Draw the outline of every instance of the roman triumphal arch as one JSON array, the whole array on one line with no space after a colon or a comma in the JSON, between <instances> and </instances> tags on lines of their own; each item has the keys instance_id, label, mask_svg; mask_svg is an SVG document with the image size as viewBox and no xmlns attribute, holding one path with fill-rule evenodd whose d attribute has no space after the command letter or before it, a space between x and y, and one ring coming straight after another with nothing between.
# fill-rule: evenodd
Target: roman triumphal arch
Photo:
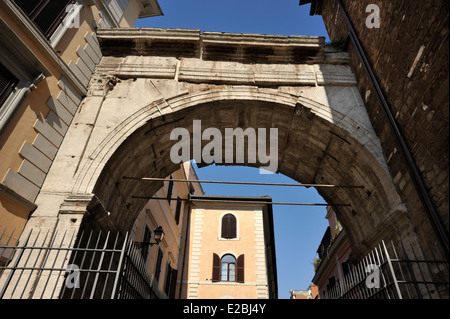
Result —
<instances>
[{"instance_id":1,"label":"roman triumphal arch","mask_svg":"<svg viewBox=\"0 0 450 319\"><path fill-rule=\"evenodd\" d=\"M276 171L303 183L363 186L352 188L318 188L320 195L330 204L350 204L336 207L337 214L349 236L354 259L363 256L380 241L412 236L406 209L397 193L388 170L379 140L372 127L356 85L356 79L349 66L347 54L326 48L323 37L280 36L202 32L194 30L133 29L102 29L97 36L104 55L91 80L88 93L81 103L36 201L38 207L27 223L27 228L68 229L78 231L83 220L97 229L128 231L146 200L132 198L141 195L152 196L163 183L139 183L122 177L166 177L179 167L170 158L171 148L178 142L169 138L175 128L186 128L192 135L194 121L200 121L203 129L214 128L223 133L228 128L278 129ZM262 166L260 162L223 162L218 164ZM203 147L208 140L201 140Z\"/></svg>"}]
</instances>

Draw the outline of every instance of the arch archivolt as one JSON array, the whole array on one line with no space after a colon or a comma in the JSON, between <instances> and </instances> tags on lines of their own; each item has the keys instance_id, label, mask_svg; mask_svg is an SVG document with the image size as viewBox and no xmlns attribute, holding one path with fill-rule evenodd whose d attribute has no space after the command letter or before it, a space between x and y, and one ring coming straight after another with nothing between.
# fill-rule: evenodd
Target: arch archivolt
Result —
<instances>
[{"instance_id":1,"label":"arch archivolt","mask_svg":"<svg viewBox=\"0 0 450 319\"><path fill-rule=\"evenodd\" d=\"M164 86L165 80L136 79L119 81L111 92L105 97L103 106L97 116L100 122L108 123L108 127L93 132L88 143L86 155L82 159L78 170L73 179L72 194L96 194L120 228L127 228L132 218L145 203L138 204L129 199L133 195L145 195L140 187L122 180L125 175L139 177L167 177L177 166L171 164L168 155L171 143L167 138L173 128L192 126L192 119L202 119L203 129L209 126L228 127L279 127L281 133L279 137L279 172L301 182L314 183L364 185L365 189L356 194L346 189L318 190L328 203L352 203L352 208L337 209L343 225L352 228L348 233L353 242L360 242L381 223L387 223L387 217L404 210L391 180L381 149L380 144L362 110L353 87L328 88L335 96L327 97L327 88L319 87L287 88L277 89L246 86L217 86L207 89L202 85L195 84L187 88L185 83L179 91L173 90L174 96L163 98L160 94L146 99L147 91L135 91L134 100L139 101L141 106L130 104L126 105L136 109L123 119L111 112L134 92L133 87L152 87ZM154 184L146 192L157 191L159 185ZM152 86L144 85L138 81L153 81ZM127 92L122 98L115 92ZM337 102L353 104L344 107ZM125 208L132 206L133 213ZM128 89L120 88L131 85Z\"/></svg>"},{"instance_id":2,"label":"arch archivolt","mask_svg":"<svg viewBox=\"0 0 450 319\"><path fill-rule=\"evenodd\" d=\"M345 115L331 105L325 105L305 96L288 93L273 89L253 87L225 87L220 89L215 89L190 93L184 93L172 97L156 99L139 108L133 113L115 125L110 122L111 130L104 136L93 137L93 141L99 141L90 154L84 158L80 169L76 176L72 191L74 193L91 193L98 177L107 161L122 143L135 131L153 119L167 117L176 112L202 105L208 104L212 106L218 101L245 101L249 103L254 101L272 103L292 108L296 113L305 112L311 113L330 123L330 125L338 127L358 141L362 141L364 147L368 149L377 160L380 168L387 171L387 167L384 159L379 141L368 121L358 121L352 117L352 111ZM353 88L344 87L340 89L354 95ZM323 95L326 91L319 88L319 93ZM355 101L355 107L359 107ZM104 114L108 114L107 109Z\"/></svg>"}]
</instances>

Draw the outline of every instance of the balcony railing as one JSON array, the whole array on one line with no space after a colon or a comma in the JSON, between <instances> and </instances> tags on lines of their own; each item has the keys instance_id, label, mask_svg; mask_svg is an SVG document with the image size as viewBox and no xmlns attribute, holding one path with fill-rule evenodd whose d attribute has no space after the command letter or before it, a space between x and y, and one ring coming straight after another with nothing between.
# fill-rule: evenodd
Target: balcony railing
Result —
<instances>
[{"instance_id":1,"label":"balcony railing","mask_svg":"<svg viewBox=\"0 0 450 319\"><path fill-rule=\"evenodd\" d=\"M426 258L420 245L414 249L411 244L408 254L404 244L400 243L400 249L396 249L392 242L387 246L383 241L356 265L352 267L344 278L326 291L325 295L321 295L321 299L449 299L449 268L448 261L439 260L433 256ZM419 255L416 250L420 250Z\"/></svg>"}]
</instances>

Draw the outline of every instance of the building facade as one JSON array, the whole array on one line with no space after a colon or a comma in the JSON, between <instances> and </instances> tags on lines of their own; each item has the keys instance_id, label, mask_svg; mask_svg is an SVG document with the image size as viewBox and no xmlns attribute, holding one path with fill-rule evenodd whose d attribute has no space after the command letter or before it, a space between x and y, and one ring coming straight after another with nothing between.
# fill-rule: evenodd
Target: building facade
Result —
<instances>
[{"instance_id":1,"label":"building facade","mask_svg":"<svg viewBox=\"0 0 450 319\"><path fill-rule=\"evenodd\" d=\"M81 101L87 93L88 84L96 65L103 56L96 35L97 28L124 28L133 27L138 18L162 15L161 10L156 0L81 0L35 1L7 0L0 2L0 178L0 228L6 235L2 238L17 238L31 214L38 206L47 203L36 203L37 194L47 191L42 188L44 181L75 114L79 109ZM64 154L69 158L76 160L72 154ZM73 141L74 148L80 145L77 141Z\"/></svg>"},{"instance_id":2,"label":"building facade","mask_svg":"<svg viewBox=\"0 0 450 319\"><path fill-rule=\"evenodd\" d=\"M323 38L208 33L191 30L130 30L137 18L161 14L156 0L127 0L45 1L35 2L6 0L0 2L0 59L1 77L0 104L0 230L9 232L1 238L16 238L24 226L54 233L66 231L79 232L82 221L110 230L129 230L142 207L132 199L139 187L124 181L122 176L166 176L177 169L169 160L168 131L176 126L190 127L195 112L207 115L203 120L206 127L225 127L237 121L244 126L281 127L286 137L279 171L295 179L365 187L339 191L325 190L320 194L330 203L350 202L351 206L341 206L336 212L345 226L355 259L360 259L381 240L404 238L416 246L426 242L426 252L448 259L448 39L448 1L430 3L403 1L398 5L377 1L383 22L378 30L366 28L364 23L354 24L392 109L393 124L380 113L379 99L354 47L344 45L348 31L342 2L352 21L359 21L372 1L312 1L312 14L322 14L333 44L342 44L344 52L328 52ZM399 129L400 134L392 134L390 124ZM160 186L155 184L148 192L155 193ZM150 138L152 143L142 144L142 138ZM132 102L126 92L135 92ZM124 98L130 103L123 107Z\"/></svg>"},{"instance_id":3,"label":"building facade","mask_svg":"<svg viewBox=\"0 0 450 319\"><path fill-rule=\"evenodd\" d=\"M339 286L345 282L345 278L350 272L352 268L349 258L350 258L351 248L345 231L342 227L337 219L336 214L332 208L328 205L326 217L329 223L317 251L318 257L314 265L316 273L312 281L317 287L320 299L327 299L332 296L339 294L340 290Z\"/></svg>"},{"instance_id":4,"label":"building facade","mask_svg":"<svg viewBox=\"0 0 450 319\"><path fill-rule=\"evenodd\" d=\"M277 298L277 286L275 248L274 243L271 199L267 197L228 197L206 196L192 196L192 208L189 226L189 250L185 252L187 257L183 278L183 298L192 299L258 299Z\"/></svg>"}]
</instances>

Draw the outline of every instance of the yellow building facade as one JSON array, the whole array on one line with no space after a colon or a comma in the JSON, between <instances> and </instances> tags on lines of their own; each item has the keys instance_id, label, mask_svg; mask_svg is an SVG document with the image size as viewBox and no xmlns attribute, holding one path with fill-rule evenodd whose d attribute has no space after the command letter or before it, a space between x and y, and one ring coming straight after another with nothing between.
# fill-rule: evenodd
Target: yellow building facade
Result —
<instances>
[{"instance_id":1,"label":"yellow building facade","mask_svg":"<svg viewBox=\"0 0 450 319\"><path fill-rule=\"evenodd\" d=\"M191 196L191 210L188 233L189 243L183 275L183 286L181 298L194 299L258 299L277 298L277 287L276 266L271 200L267 197L229 197L207 196Z\"/></svg>"},{"instance_id":2,"label":"yellow building facade","mask_svg":"<svg viewBox=\"0 0 450 319\"><path fill-rule=\"evenodd\" d=\"M149 200L134 223L130 236L138 243L143 243L140 252L152 285L153 298L163 299L168 298L180 298L180 292L181 268L184 262L182 251L186 250L186 231L191 207L190 202L186 200L191 195L203 195L204 193L200 183L170 182L166 181L161 189L153 195L154 199ZM177 180L197 180L197 176L190 162L182 163L179 169L167 178ZM164 235L160 243L148 245L148 243L155 243L154 234L157 227L162 227Z\"/></svg>"},{"instance_id":3,"label":"yellow building facade","mask_svg":"<svg viewBox=\"0 0 450 319\"><path fill-rule=\"evenodd\" d=\"M0 191L0 231L5 231L3 238L17 238L30 215L40 203L35 202L72 119L81 106L81 102L86 93L94 69L103 56L96 35L97 28L133 27L138 18L162 15L161 10L156 0L66 0L39 1L5 0L0 2Z\"/></svg>"}]
</instances>

